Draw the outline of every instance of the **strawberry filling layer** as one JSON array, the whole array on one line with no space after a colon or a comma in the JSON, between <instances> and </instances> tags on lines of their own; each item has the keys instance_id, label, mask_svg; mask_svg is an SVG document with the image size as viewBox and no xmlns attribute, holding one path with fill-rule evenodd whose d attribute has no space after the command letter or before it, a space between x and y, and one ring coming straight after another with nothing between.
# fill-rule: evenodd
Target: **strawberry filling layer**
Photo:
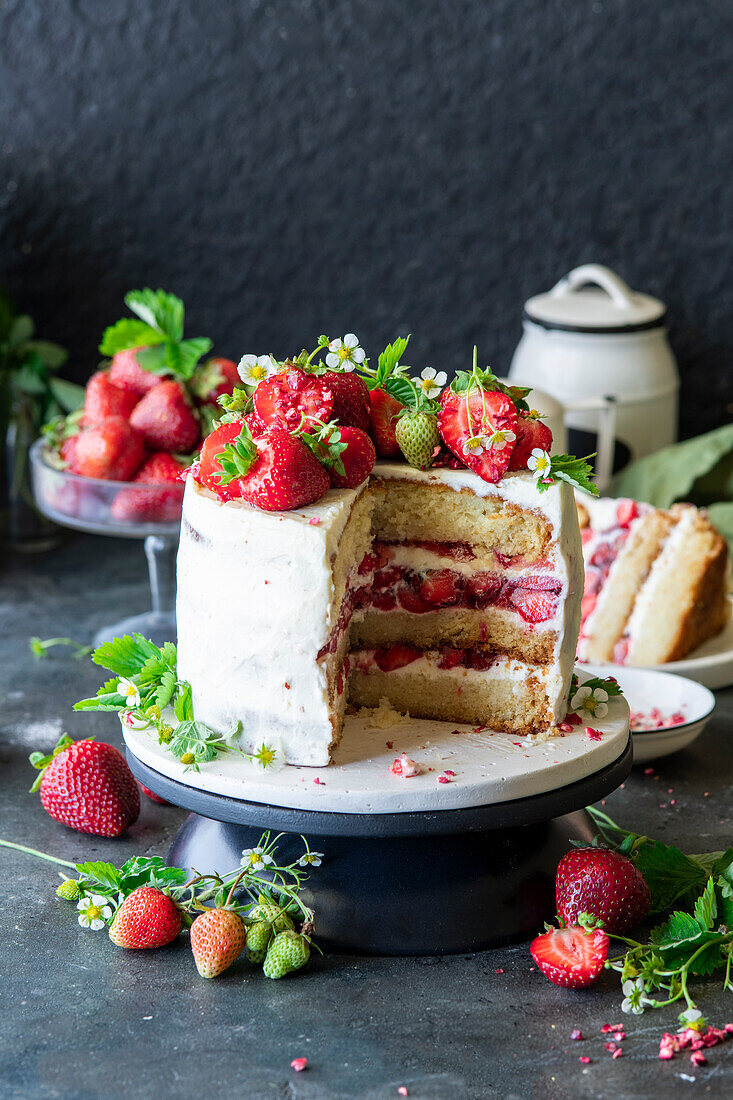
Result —
<instances>
[{"instance_id":1,"label":"strawberry filling layer","mask_svg":"<svg viewBox=\"0 0 733 1100\"><path fill-rule=\"evenodd\" d=\"M450 670L458 667L480 671L485 671L501 658L499 654L476 648L464 648L444 647L436 651L424 651L417 647L405 644L395 644L388 647L357 651L351 654L354 666L358 671L367 673L377 669L382 672L391 672L409 665L423 657L428 657L440 670Z\"/></svg>"},{"instance_id":2,"label":"strawberry filling layer","mask_svg":"<svg viewBox=\"0 0 733 1100\"><path fill-rule=\"evenodd\" d=\"M642 512L637 503L624 498L619 503L616 513L616 525L598 533L587 527L581 533L584 546L589 546L590 552L586 553L584 593L581 603L581 619L580 638L585 636L584 624L595 609L601 590L606 582L612 566L629 538L632 523ZM623 663L622 659L614 654L614 660L619 663Z\"/></svg>"}]
</instances>

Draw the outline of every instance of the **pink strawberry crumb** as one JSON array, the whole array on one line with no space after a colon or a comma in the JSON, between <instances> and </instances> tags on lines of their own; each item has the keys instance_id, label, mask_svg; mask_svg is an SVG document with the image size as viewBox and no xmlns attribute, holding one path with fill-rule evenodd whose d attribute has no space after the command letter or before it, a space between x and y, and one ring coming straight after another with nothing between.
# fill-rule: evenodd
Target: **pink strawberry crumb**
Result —
<instances>
[{"instance_id":1,"label":"pink strawberry crumb","mask_svg":"<svg viewBox=\"0 0 733 1100\"><path fill-rule=\"evenodd\" d=\"M308 521L309 525L316 526L320 525L321 521L320 517L311 517Z\"/></svg>"},{"instance_id":2,"label":"pink strawberry crumb","mask_svg":"<svg viewBox=\"0 0 733 1100\"><path fill-rule=\"evenodd\" d=\"M305 1070L308 1066L308 1061L307 1057L299 1057L291 1060L291 1068L296 1072L301 1072Z\"/></svg>"},{"instance_id":3,"label":"pink strawberry crumb","mask_svg":"<svg viewBox=\"0 0 733 1100\"><path fill-rule=\"evenodd\" d=\"M601 1025L600 1031L604 1034L620 1031L622 1030L622 1025L614 1025L606 1023L606 1024Z\"/></svg>"},{"instance_id":4,"label":"pink strawberry crumb","mask_svg":"<svg viewBox=\"0 0 733 1100\"><path fill-rule=\"evenodd\" d=\"M420 764L410 758L404 753L400 757L395 759L390 767L392 773L405 779L419 775L423 770Z\"/></svg>"},{"instance_id":5,"label":"pink strawberry crumb","mask_svg":"<svg viewBox=\"0 0 733 1100\"><path fill-rule=\"evenodd\" d=\"M315 777L313 781L315 785L325 785L325 781L321 780L319 777Z\"/></svg>"},{"instance_id":6,"label":"pink strawberry crumb","mask_svg":"<svg viewBox=\"0 0 733 1100\"><path fill-rule=\"evenodd\" d=\"M581 1041L585 1038L581 1030L576 1028L571 1031L570 1036L571 1040Z\"/></svg>"},{"instance_id":7,"label":"pink strawberry crumb","mask_svg":"<svg viewBox=\"0 0 733 1100\"><path fill-rule=\"evenodd\" d=\"M408 1090L406 1086L400 1086L397 1090L398 1095L403 1097L407 1097L409 1095Z\"/></svg>"},{"instance_id":8,"label":"pink strawberry crumb","mask_svg":"<svg viewBox=\"0 0 733 1100\"><path fill-rule=\"evenodd\" d=\"M443 784L450 783L450 780L448 776L444 775L439 775L437 778L437 782Z\"/></svg>"},{"instance_id":9,"label":"pink strawberry crumb","mask_svg":"<svg viewBox=\"0 0 733 1100\"><path fill-rule=\"evenodd\" d=\"M618 1042L622 1042L626 1037L626 1033L622 1030L618 1030L620 1031L615 1032L613 1038Z\"/></svg>"},{"instance_id":10,"label":"pink strawberry crumb","mask_svg":"<svg viewBox=\"0 0 733 1100\"><path fill-rule=\"evenodd\" d=\"M707 1065L707 1059L704 1054L700 1051L695 1051L690 1055L692 1063L698 1066Z\"/></svg>"},{"instance_id":11,"label":"pink strawberry crumb","mask_svg":"<svg viewBox=\"0 0 733 1100\"><path fill-rule=\"evenodd\" d=\"M589 1064L591 1060L589 1056L580 1056L578 1061L584 1064Z\"/></svg>"},{"instance_id":12,"label":"pink strawberry crumb","mask_svg":"<svg viewBox=\"0 0 733 1100\"><path fill-rule=\"evenodd\" d=\"M585 732L589 739L595 741L599 741L603 738L601 732L590 727L585 727Z\"/></svg>"},{"instance_id":13,"label":"pink strawberry crumb","mask_svg":"<svg viewBox=\"0 0 733 1100\"><path fill-rule=\"evenodd\" d=\"M497 968L495 971L496 974L502 974L504 973L504 969L502 968Z\"/></svg>"},{"instance_id":14,"label":"pink strawberry crumb","mask_svg":"<svg viewBox=\"0 0 733 1100\"><path fill-rule=\"evenodd\" d=\"M611 1053L615 1052L618 1048L618 1046L614 1041L609 1041L604 1044L605 1050Z\"/></svg>"},{"instance_id":15,"label":"pink strawberry crumb","mask_svg":"<svg viewBox=\"0 0 733 1100\"><path fill-rule=\"evenodd\" d=\"M643 774L647 776L653 775L654 773L654 768L652 767L647 767L646 769L645 767Z\"/></svg>"},{"instance_id":16,"label":"pink strawberry crumb","mask_svg":"<svg viewBox=\"0 0 733 1100\"><path fill-rule=\"evenodd\" d=\"M619 1047L612 1054L612 1058L615 1059L619 1058L624 1055L623 1054L623 1050Z\"/></svg>"},{"instance_id":17,"label":"pink strawberry crumb","mask_svg":"<svg viewBox=\"0 0 733 1100\"><path fill-rule=\"evenodd\" d=\"M450 770L445 770L444 774L450 777L455 777L456 773L454 771Z\"/></svg>"}]
</instances>

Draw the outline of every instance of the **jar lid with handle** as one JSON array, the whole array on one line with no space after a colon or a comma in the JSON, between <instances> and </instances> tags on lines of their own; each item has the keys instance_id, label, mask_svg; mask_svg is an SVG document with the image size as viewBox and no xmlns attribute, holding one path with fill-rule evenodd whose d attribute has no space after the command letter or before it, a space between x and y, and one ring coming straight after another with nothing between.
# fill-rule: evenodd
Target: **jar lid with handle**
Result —
<instances>
[{"instance_id":1,"label":"jar lid with handle","mask_svg":"<svg viewBox=\"0 0 733 1100\"><path fill-rule=\"evenodd\" d=\"M525 303L524 318L544 328L572 332L603 334L626 334L664 326L666 319L666 308L663 302L651 296L631 290L626 283L607 267L597 264L585 264L574 269L557 283L549 292L534 296Z\"/></svg>"}]
</instances>

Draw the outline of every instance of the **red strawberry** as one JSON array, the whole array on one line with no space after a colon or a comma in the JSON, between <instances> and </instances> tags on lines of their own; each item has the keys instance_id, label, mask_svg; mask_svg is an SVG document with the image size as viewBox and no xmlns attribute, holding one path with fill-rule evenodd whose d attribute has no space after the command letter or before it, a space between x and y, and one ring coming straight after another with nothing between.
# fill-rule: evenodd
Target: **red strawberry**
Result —
<instances>
[{"instance_id":1,"label":"red strawberry","mask_svg":"<svg viewBox=\"0 0 733 1100\"><path fill-rule=\"evenodd\" d=\"M120 388L112 382L109 373L105 371L100 371L91 376L86 386L84 410L82 422L85 426L97 425L110 416L121 416L128 420L138 401L138 396L134 393Z\"/></svg>"},{"instance_id":2,"label":"red strawberry","mask_svg":"<svg viewBox=\"0 0 733 1100\"><path fill-rule=\"evenodd\" d=\"M368 430L370 422L370 396L368 388L361 377L353 372L328 371L320 377L332 391L334 400L331 418L341 424L355 427L364 431Z\"/></svg>"},{"instance_id":3,"label":"red strawberry","mask_svg":"<svg viewBox=\"0 0 733 1100\"><path fill-rule=\"evenodd\" d=\"M502 587L502 583L499 577L489 572L480 572L472 575L468 580L468 588L478 609L484 609L494 602Z\"/></svg>"},{"instance_id":4,"label":"red strawberry","mask_svg":"<svg viewBox=\"0 0 733 1100\"><path fill-rule=\"evenodd\" d=\"M553 438L549 427L540 420L531 417L525 413L519 413L516 428L516 440L509 464L509 470L527 470L527 463L533 449L538 449L549 452L552 445Z\"/></svg>"},{"instance_id":5,"label":"red strawberry","mask_svg":"<svg viewBox=\"0 0 733 1100\"><path fill-rule=\"evenodd\" d=\"M143 464L133 479L133 483L148 486L167 484L168 488L158 489L146 488L121 490L112 505L111 512L116 519L123 522L174 522L180 518L183 496L183 485L180 479L185 466L166 452L157 452L149 457Z\"/></svg>"},{"instance_id":6,"label":"red strawberry","mask_svg":"<svg viewBox=\"0 0 733 1100\"><path fill-rule=\"evenodd\" d=\"M396 644L384 649L375 652L375 661L379 669L384 672L389 672L410 664L422 656L422 651L414 646L403 644Z\"/></svg>"},{"instance_id":7,"label":"red strawberry","mask_svg":"<svg viewBox=\"0 0 733 1100\"><path fill-rule=\"evenodd\" d=\"M516 432L517 416L516 409L510 398L500 392L475 390L469 394L465 393L456 394L446 388L441 398L442 408L437 422L441 436L454 455L488 482L498 482L508 469L514 445L511 441L494 444L487 442L496 431ZM480 453L463 452L468 439L482 436L486 441Z\"/></svg>"},{"instance_id":8,"label":"red strawberry","mask_svg":"<svg viewBox=\"0 0 733 1100\"><path fill-rule=\"evenodd\" d=\"M215 403L218 397L224 394L231 394L235 387L243 385L238 372L237 365L234 361L220 357L214 357L209 359L203 364L197 367L191 380L191 389L199 404Z\"/></svg>"},{"instance_id":9,"label":"red strawberry","mask_svg":"<svg viewBox=\"0 0 733 1100\"><path fill-rule=\"evenodd\" d=\"M638 506L636 501L625 498L620 500L617 509L617 521L620 527L627 527L639 514Z\"/></svg>"},{"instance_id":10,"label":"red strawberry","mask_svg":"<svg viewBox=\"0 0 733 1100\"><path fill-rule=\"evenodd\" d=\"M213 978L225 971L240 956L246 945L246 928L238 914L226 908L217 908L203 913L196 918L190 928L191 947L198 972L203 978Z\"/></svg>"},{"instance_id":11,"label":"red strawberry","mask_svg":"<svg viewBox=\"0 0 733 1100\"><path fill-rule=\"evenodd\" d=\"M420 614L434 610L434 606L422 598L420 593L407 584L402 584L397 591L397 597L400 607L406 611L415 614ZM376 593L372 598L372 602L376 605Z\"/></svg>"},{"instance_id":12,"label":"red strawberry","mask_svg":"<svg viewBox=\"0 0 733 1100\"><path fill-rule=\"evenodd\" d=\"M530 948L533 959L544 975L555 984L568 988L583 988L595 982L603 969L609 951L609 937L599 929L588 931L578 926L560 929L553 929L535 938Z\"/></svg>"},{"instance_id":13,"label":"red strawberry","mask_svg":"<svg viewBox=\"0 0 733 1100\"><path fill-rule=\"evenodd\" d=\"M533 623L543 622L552 617L556 609L557 603L556 596L552 593L544 591L522 588L514 588L509 597L509 601L525 621Z\"/></svg>"},{"instance_id":14,"label":"red strawberry","mask_svg":"<svg viewBox=\"0 0 733 1100\"><path fill-rule=\"evenodd\" d=\"M287 432L275 429L266 431L263 435L254 440L258 453L258 457L248 474L239 479L241 497L252 505L267 510L286 510L303 507L320 499L329 488L329 477L327 472L307 447L298 439Z\"/></svg>"},{"instance_id":15,"label":"red strawberry","mask_svg":"<svg viewBox=\"0 0 733 1100\"><path fill-rule=\"evenodd\" d=\"M76 455L76 451L78 440L78 434L65 439L61 445L60 450L60 457L66 465L66 469L72 473L78 473Z\"/></svg>"},{"instance_id":16,"label":"red strawberry","mask_svg":"<svg viewBox=\"0 0 733 1100\"><path fill-rule=\"evenodd\" d=\"M141 433L149 447L153 450L186 453L191 451L200 440L200 427L185 393L179 382L168 380L159 382L138 403L130 418L130 423Z\"/></svg>"},{"instance_id":17,"label":"red strawberry","mask_svg":"<svg viewBox=\"0 0 733 1100\"><path fill-rule=\"evenodd\" d=\"M148 799L157 804L167 806L172 804L162 798L141 783L139 784L141 791L145 794Z\"/></svg>"},{"instance_id":18,"label":"red strawberry","mask_svg":"<svg viewBox=\"0 0 733 1100\"><path fill-rule=\"evenodd\" d=\"M382 458L397 457L401 456L401 451L396 439L395 428L397 416L405 406L383 390L377 388L369 391L369 399L371 408L370 417L370 433L375 444L377 454Z\"/></svg>"},{"instance_id":19,"label":"red strawberry","mask_svg":"<svg viewBox=\"0 0 733 1100\"><path fill-rule=\"evenodd\" d=\"M145 949L165 946L177 937L181 929L181 915L171 898L160 890L146 886L140 886L125 898L115 914L109 929L110 939L118 946L129 949Z\"/></svg>"},{"instance_id":20,"label":"red strawberry","mask_svg":"<svg viewBox=\"0 0 733 1100\"><path fill-rule=\"evenodd\" d=\"M294 431L300 427L303 417L327 422L333 417L334 393L324 379L307 373L294 366L272 375L260 383L254 391L254 409L260 420L268 427Z\"/></svg>"},{"instance_id":21,"label":"red strawberry","mask_svg":"<svg viewBox=\"0 0 733 1100\"><path fill-rule=\"evenodd\" d=\"M115 747L88 739L74 742L67 737L62 737L51 756L45 757L34 753L30 760L41 773L32 789L40 789L41 802L45 810L56 820L77 831L98 836L116 837L122 834L139 816L140 798L137 784L125 760Z\"/></svg>"},{"instance_id":22,"label":"red strawberry","mask_svg":"<svg viewBox=\"0 0 733 1100\"><path fill-rule=\"evenodd\" d=\"M240 485L237 479L226 485L222 485L221 480L222 470L219 458L225 446L236 443L241 433L243 425L241 421L234 421L220 425L203 441L198 468L197 479L203 486L213 492L222 500L230 500L240 496Z\"/></svg>"},{"instance_id":23,"label":"red strawberry","mask_svg":"<svg viewBox=\"0 0 733 1100\"><path fill-rule=\"evenodd\" d=\"M606 931L621 934L637 926L648 915L651 904L650 890L640 872L630 859L612 850L588 847L572 849L561 859L556 872L556 902L558 915L569 923L577 921L582 913L589 913L602 922Z\"/></svg>"},{"instance_id":24,"label":"red strawberry","mask_svg":"<svg viewBox=\"0 0 733 1100\"><path fill-rule=\"evenodd\" d=\"M346 443L346 449L340 453L339 457L345 468L345 474L341 475L331 468L329 472L331 485L341 488L354 488L361 484L369 475L374 466L376 459L375 447L369 435L364 431L356 427L347 426L339 429L341 442Z\"/></svg>"},{"instance_id":25,"label":"red strawberry","mask_svg":"<svg viewBox=\"0 0 733 1100\"><path fill-rule=\"evenodd\" d=\"M121 350L113 356L109 373L110 380L114 385L139 397L143 396L160 382L160 377L140 366L137 357L137 353L145 349L140 347Z\"/></svg>"},{"instance_id":26,"label":"red strawberry","mask_svg":"<svg viewBox=\"0 0 733 1100\"><path fill-rule=\"evenodd\" d=\"M76 437L75 460L76 471L84 476L106 480L128 481L142 464L145 451L143 439L123 416L111 416L99 424L85 429Z\"/></svg>"},{"instance_id":27,"label":"red strawberry","mask_svg":"<svg viewBox=\"0 0 733 1100\"><path fill-rule=\"evenodd\" d=\"M459 575L448 569L431 571L423 581L419 589L419 593L423 600L436 607L448 606L457 602L461 595L463 588L463 580Z\"/></svg>"}]
</instances>

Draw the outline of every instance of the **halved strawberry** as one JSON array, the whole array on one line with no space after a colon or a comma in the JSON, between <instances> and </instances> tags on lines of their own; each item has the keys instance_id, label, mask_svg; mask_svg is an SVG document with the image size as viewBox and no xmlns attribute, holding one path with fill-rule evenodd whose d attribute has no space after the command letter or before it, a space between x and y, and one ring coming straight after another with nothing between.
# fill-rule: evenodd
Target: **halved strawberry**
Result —
<instances>
[{"instance_id":1,"label":"halved strawberry","mask_svg":"<svg viewBox=\"0 0 733 1100\"><path fill-rule=\"evenodd\" d=\"M556 596L552 593L544 591L521 588L514 588L509 597L509 601L525 621L533 623L543 622L552 617L555 611L557 604Z\"/></svg>"},{"instance_id":2,"label":"halved strawberry","mask_svg":"<svg viewBox=\"0 0 733 1100\"><path fill-rule=\"evenodd\" d=\"M620 526L625 527L629 525L633 519L639 515L639 510L637 502L630 499L624 498L619 503L617 507L617 521Z\"/></svg>"},{"instance_id":3,"label":"halved strawberry","mask_svg":"<svg viewBox=\"0 0 733 1100\"><path fill-rule=\"evenodd\" d=\"M518 413L516 429L516 441L509 465L509 470L525 470L532 450L537 449L549 452L553 441L552 433L547 425L525 413Z\"/></svg>"},{"instance_id":4,"label":"halved strawberry","mask_svg":"<svg viewBox=\"0 0 733 1100\"><path fill-rule=\"evenodd\" d=\"M468 580L468 590L472 595L477 608L484 609L494 602L502 587L502 580L494 574L486 572L480 572L472 575Z\"/></svg>"},{"instance_id":5,"label":"halved strawberry","mask_svg":"<svg viewBox=\"0 0 733 1100\"><path fill-rule=\"evenodd\" d=\"M329 371L319 376L333 392L333 408L331 418L341 425L356 427L364 431L368 430L370 421L370 405L369 390L361 377L354 372Z\"/></svg>"},{"instance_id":6,"label":"halved strawberry","mask_svg":"<svg viewBox=\"0 0 733 1100\"><path fill-rule=\"evenodd\" d=\"M449 389L445 390L441 398L442 406L438 421L439 431L446 444L459 460L488 482L498 482L508 469L514 446L514 440L500 440L492 444L491 438L501 432L516 434L517 414L514 404L506 395L496 391L484 391L477 389L456 394ZM472 450L467 447L467 441L481 437L480 449Z\"/></svg>"},{"instance_id":7,"label":"halved strawberry","mask_svg":"<svg viewBox=\"0 0 733 1100\"><path fill-rule=\"evenodd\" d=\"M333 418L334 392L323 379L292 366L269 377L257 386L253 397L255 413L267 427L291 431L295 431L302 425L303 419L327 422Z\"/></svg>"},{"instance_id":8,"label":"halved strawberry","mask_svg":"<svg viewBox=\"0 0 733 1100\"><path fill-rule=\"evenodd\" d=\"M385 649L379 650L375 653L375 662L381 671L388 672L404 667L418 659L422 656L422 651L414 646L402 644L395 644Z\"/></svg>"},{"instance_id":9,"label":"halved strawberry","mask_svg":"<svg viewBox=\"0 0 733 1100\"><path fill-rule=\"evenodd\" d=\"M396 419L398 415L405 406L382 389L376 388L369 391L369 399L371 408L370 419L370 433L375 444L377 454L383 458L397 457L401 455L401 451L396 439L395 431Z\"/></svg>"},{"instance_id":10,"label":"halved strawberry","mask_svg":"<svg viewBox=\"0 0 733 1100\"><path fill-rule=\"evenodd\" d=\"M444 607L456 603L459 599L463 590L464 584L463 577L449 569L430 571L423 581L419 589L419 596L429 604L436 607Z\"/></svg>"},{"instance_id":11,"label":"halved strawberry","mask_svg":"<svg viewBox=\"0 0 733 1100\"><path fill-rule=\"evenodd\" d=\"M372 593L371 600L371 606L381 611L392 611L396 606L396 597L393 591L389 590L383 591L376 591Z\"/></svg>"},{"instance_id":12,"label":"halved strawberry","mask_svg":"<svg viewBox=\"0 0 733 1100\"><path fill-rule=\"evenodd\" d=\"M597 980L604 967L609 948L609 937L599 929L588 931L578 925L566 928L551 930L535 938L530 947L532 956L537 966L548 979L559 986L577 989L587 987Z\"/></svg>"},{"instance_id":13,"label":"halved strawberry","mask_svg":"<svg viewBox=\"0 0 733 1100\"><path fill-rule=\"evenodd\" d=\"M401 608L406 611L413 614L420 614L434 610L434 606L422 598L418 591L417 591L408 584L401 584L397 591L397 599Z\"/></svg>"},{"instance_id":14,"label":"halved strawberry","mask_svg":"<svg viewBox=\"0 0 733 1100\"><path fill-rule=\"evenodd\" d=\"M340 474L333 468L329 471L331 485L340 488L355 488L366 480L374 466L376 459L374 444L366 432L356 427L347 426L339 428L340 442L346 444L346 449L340 452L338 456L344 467L344 474Z\"/></svg>"},{"instance_id":15,"label":"halved strawberry","mask_svg":"<svg viewBox=\"0 0 733 1100\"><path fill-rule=\"evenodd\" d=\"M449 670L458 666L463 663L465 656L465 650L460 648L446 647L441 648L441 656L438 662L438 668L445 670Z\"/></svg>"}]
</instances>

